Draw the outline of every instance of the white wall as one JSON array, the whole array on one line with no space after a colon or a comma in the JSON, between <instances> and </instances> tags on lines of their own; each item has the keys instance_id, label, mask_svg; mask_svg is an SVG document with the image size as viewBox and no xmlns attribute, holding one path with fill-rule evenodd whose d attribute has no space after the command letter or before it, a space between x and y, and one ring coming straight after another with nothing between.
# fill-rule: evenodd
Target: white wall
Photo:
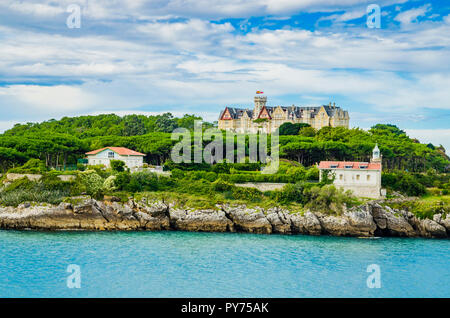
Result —
<instances>
[{"instance_id":1,"label":"white wall","mask_svg":"<svg viewBox=\"0 0 450 318\"><path fill-rule=\"evenodd\" d=\"M341 188L345 190L351 190L356 196L374 198L381 198L380 190L381 192L381 171L377 170L346 169L326 169L331 171L335 175L334 184L337 188ZM319 174L322 178L322 169Z\"/></svg>"}]
</instances>

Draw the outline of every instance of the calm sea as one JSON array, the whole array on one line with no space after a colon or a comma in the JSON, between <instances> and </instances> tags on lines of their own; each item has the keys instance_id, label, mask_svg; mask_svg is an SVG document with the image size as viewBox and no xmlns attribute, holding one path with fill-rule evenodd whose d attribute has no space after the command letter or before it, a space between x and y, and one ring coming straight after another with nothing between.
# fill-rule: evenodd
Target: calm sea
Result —
<instances>
[{"instance_id":1,"label":"calm sea","mask_svg":"<svg viewBox=\"0 0 450 318\"><path fill-rule=\"evenodd\" d=\"M56 233L34 232L0 231L0 297L450 297L450 241L430 239L401 239L391 238L369 239L324 237L239 234L169 232L105 232L101 233L85 232L62 232ZM372 264L379 266L381 288L368 288L366 280L372 273L367 273L367 267ZM80 267L80 288L68 288L67 280L71 274L66 271L71 264Z\"/></svg>"}]
</instances>

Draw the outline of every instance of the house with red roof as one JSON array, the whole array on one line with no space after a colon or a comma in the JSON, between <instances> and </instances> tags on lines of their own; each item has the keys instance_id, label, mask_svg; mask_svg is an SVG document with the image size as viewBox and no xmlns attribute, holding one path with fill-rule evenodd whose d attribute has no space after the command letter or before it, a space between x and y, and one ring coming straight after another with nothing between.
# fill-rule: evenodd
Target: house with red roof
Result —
<instances>
[{"instance_id":1,"label":"house with red roof","mask_svg":"<svg viewBox=\"0 0 450 318\"><path fill-rule=\"evenodd\" d=\"M131 169L142 168L143 166L143 159L145 156L145 154L134 151L124 147L106 147L99 149L86 153L88 161L88 165L104 165L109 168L111 160L120 160L124 162L127 167Z\"/></svg>"},{"instance_id":2,"label":"house with red roof","mask_svg":"<svg viewBox=\"0 0 450 318\"><path fill-rule=\"evenodd\" d=\"M320 180L322 180L325 170L329 171L328 177L331 178L334 176L334 184L337 188L341 188L345 190L351 190L356 196L374 198L379 198L386 194L381 188L382 157L377 144L373 150L373 151L373 153L370 162L359 162L337 161L321 161L318 166L320 173Z\"/></svg>"}]
</instances>

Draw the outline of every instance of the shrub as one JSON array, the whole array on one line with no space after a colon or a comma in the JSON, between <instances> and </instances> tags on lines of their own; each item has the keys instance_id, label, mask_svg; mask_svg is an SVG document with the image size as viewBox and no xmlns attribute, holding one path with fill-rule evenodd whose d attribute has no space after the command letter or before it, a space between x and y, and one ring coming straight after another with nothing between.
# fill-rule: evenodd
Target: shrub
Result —
<instances>
[{"instance_id":1,"label":"shrub","mask_svg":"<svg viewBox=\"0 0 450 318\"><path fill-rule=\"evenodd\" d=\"M32 189L16 189L13 191L4 191L0 192L0 202L5 205L10 206L17 206L22 203L27 202L34 202L43 203L58 204L62 202L65 197L69 195L69 193L61 190L51 190L53 191L43 189L38 186Z\"/></svg>"},{"instance_id":2,"label":"shrub","mask_svg":"<svg viewBox=\"0 0 450 318\"><path fill-rule=\"evenodd\" d=\"M338 214L342 213L343 205L353 206L359 203L357 199L352 195L350 191L343 192L343 189L337 189L332 185L326 185L322 187L313 186L312 188L304 190L305 199L306 203L305 207L316 210L321 211Z\"/></svg>"},{"instance_id":3,"label":"shrub","mask_svg":"<svg viewBox=\"0 0 450 318\"><path fill-rule=\"evenodd\" d=\"M185 171L210 171L211 169L211 165L207 163L175 163L171 160L167 160L164 164L164 170L168 170L172 171L175 169L179 169Z\"/></svg>"},{"instance_id":4,"label":"shrub","mask_svg":"<svg viewBox=\"0 0 450 318\"><path fill-rule=\"evenodd\" d=\"M409 196L420 196L426 193L426 189L424 185L418 181L417 177L411 174L401 171L395 171L397 172L382 173L382 186L387 188L407 194Z\"/></svg>"},{"instance_id":5,"label":"shrub","mask_svg":"<svg viewBox=\"0 0 450 318\"><path fill-rule=\"evenodd\" d=\"M158 191L173 191L176 185L176 182L173 178L164 176L159 176L158 179Z\"/></svg>"},{"instance_id":6,"label":"shrub","mask_svg":"<svg viewBox=\"0 0 450 318\"><path fill-rule=\"evenodd\" d=\"M41 181L36 182L28 180L26 177L15 181L0 191L0 203L11 206L16 206L25 202L42 202L54 204L60 203L64 198L70 194L70 182L64 182L58 179L56 181L53 175L47 179L41 179Z\"/></svg>"},{"instance_id":7,"label":"shrub","mask_svg":"<svg viewBox=\"0 0 450 318\"><path fill-rule=\"evenodd\" d=\"M230 176L230 181L233 183L243 183L247 181L246 176L242 174L234 174Z\"/></svg>"},{"instance_id":8,"label":"shrub","mask_svg":"<svg viewBox=\"0 0 450 318\"><path fill-rule=\"evenodd\" d=\"M214 172L206 172L204 178L205 179L211 182L214 182L217 178L217 174Z\"/></svg>"},{"instance_id":9,"label":"shrub","mask_svg":"<svg viewBox=\"0 0 450 318\"><path fill-rule=\"evenodd\" d=\"M17 189L31 189L34 187L34 183L27 178L28 177L23 177L23 178L15 180L10 184L2 191L6 192L13 191Z\"/></svg>"},{"instance_id":10,"label":"shrub","mask_svg":"<svg viewBox=\"0 0 450 318\"><path fill-rule=\"evenodd\" d=\"M307 171L305 176L306 180L310 180L312 181L319 180L319 169L315 166L312 167L307 170Z\"/></svg>"},{"instance_id":11,"label":"shrub","mask_svg":"<svg viewBox=\"0 0 450 318\"><path fill-rule=\"evenodd\" d=\"M232 190L232 194L234 199L239 200L244 200L252 202L257 202L261 201L262 197L262 192L257 189L253 188L241 187L234 187Z\"/></svg>"},{"instance_id":12,"label":"shrub","mask_svg":"<svg viewBox=\"0 0 450 318\"><path fill-rule=\"evenodd\" d=\"M273 191L271 195L275 200L275 201L283 204L287 204L289 203L298 201L302 194L297 192L295 186L291 184L286 184L281 190L277 190Z\"/></svg>"},{"instance_id":13,"label":"shrub","mask_svg":"<svg viewBox=\"0 0 450 318\"><path fill-rule=\"evenodd\" d=\"M37 159L29 159L23 166L15 168L10 169L8 172L14 173L33 174L42 174L46 172L47 170L46 166L44 161Z\"/></svg>"},{"instance_id":14,"label":"shrub","mask_svg":"<svg viewBox=\"0 0 450 318\"><path fill-rule=\"evenodd\" d=\"M214 191L219 192L223 192L230 191L233 189L234 185L225 181L222 179L217 179L216 181L212 183L212 187Z\"/></svg>"},{"instance_id":15,"label":"shrub","mask_svg":"<svg viewBox=\"0 0 450 318\"><path fill-rule=\"evenodd\" d=\"M92 170L86 170L86 171L78 173L77 178L74 185L72 189L72 194L77 194L86 193L91 196L96 198L100 198L103 193L103 186L104 180L96 171Z\"/></svg>"},{"instance_id":16,"label":"shrub","mask_svg":"<svg viewBox=\"0 0 450 318\"><path fill-rule=\"evenodd\" d=\"M212 188L212 184L208 181L203 179L197 180L181 179L183 180L178 180L177 185L177 192L187 193L194 194L207 195L211 193Z\"/></svg>"},{"instance_id":17,"label":"shrub","mask_svg":"<svg viewBox=\"0 0 450 318\"><path fill-rule=\"evenodd\" d=\"M133 192L152 191L156 191L158 188L158 179L157 174L146 171L142 171L144 172L138 172L131 174L130 179L129 185L124 188L127 190Z\"/></svg>"},{"instance_id":18,"label":"shrub","mask_svg":"<svg viewBox=\"0 0 450 318\"><path fill-rule=\"evenodd\" d=\"M45 189L57 191L57 190L70 191L70 189L73 184L73 182L62 181L62 180L58 178L59 172L50 172L45 174L44 174L40 181L43 185Z\"/></svg>"},{"instance_id":19,"label":"shrub","mask_svg":"<svg viewBox=\"0 0 450 318\"><path fill-rule=\"evenodd\" d=\"M231 165L226 162L221 162L223 163L218 163L212 166L212 171L219 174L221 173L225 173L226 174L230 173L230 171Z\"/></svg>"},{"instance_id":20,"label":"shrub","mask_svg":"<svg viewBox=\"0 0 450 318\"><path fill-rule=\"evenodd\" d=\"M176 168L177 169L172 170L172 177L175 179L183 179L185 177L185 173L180 169Z\"/></svg>"},{"instance_id":21,"label":"shrub","mask_svg":"<svg viewBox=\"0 0 450 318\"><path fill-rule=\"evenodd\" d=\"M123 190L125 190L130 182L131 176L129 172L127 171L123 171L125 172L121 172L116 175L115 183L118 189Z\"/></svg>"},{"instance_id":22,"label":"shrub","mask_svg":"<svg viewBox=\"0 0 450 318\"><path fill-rule=\"evenodd\" d=\"M105 192L111 192L117 189L117 187L115 183L116 177L117 176L110 176L104 181L102 189Z\"/></svg>"},{"instance_id":23,"label":"shrub","mask_svg":"<svg viewBox=\"0 0 450 318\"><path fill-rule=\"evenodd\" d=\"M124 162L120 160L111 160L110 163L111 169L116 172L123 172L125 169L125 162Z\"/></svg>"}]
</instances>

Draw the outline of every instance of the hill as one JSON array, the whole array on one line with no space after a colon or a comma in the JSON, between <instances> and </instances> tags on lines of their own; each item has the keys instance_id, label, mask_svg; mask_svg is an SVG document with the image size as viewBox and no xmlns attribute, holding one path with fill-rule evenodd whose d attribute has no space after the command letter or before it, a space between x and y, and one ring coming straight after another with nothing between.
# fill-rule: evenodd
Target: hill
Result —
<instances>
[{"instance_id":1,"label":"hill","mask_svg":"<svg viewBox=\"0 0 450 318\"><path fill-rule=\"evenodd\" d=\"M107 146L123 146L146 154L146 162L153 164L163 164L170 156L171 147L177 142L172 140L170 132L177 127L192 129L195 121L202 118L187 114L181 118L175 118L169 113L157 116L129 115L121 117L113 114L92 116L66 117L59 120L51 120L39 123L18 124L0 136L0 169L4 172L10 168L22 164L32 158L42 159L48 167L66 164L74 164L88 151ZM378 142L383 158L383 166L385 170L399 169L414 172L423 172L432 168L439 172L447 171L450 161L442 146L427 145L409 137L405 132L393 125L377 124L368 131L357 128L349 129L341 127L325 127L317 131L309 127L302 127L296 135L280 135L280 157L300 163L305 166L310 166L322 160L335 160L368 161L374 146ZM208 123L207 127L213 126Z\"/></svg>"}]
</instances>

